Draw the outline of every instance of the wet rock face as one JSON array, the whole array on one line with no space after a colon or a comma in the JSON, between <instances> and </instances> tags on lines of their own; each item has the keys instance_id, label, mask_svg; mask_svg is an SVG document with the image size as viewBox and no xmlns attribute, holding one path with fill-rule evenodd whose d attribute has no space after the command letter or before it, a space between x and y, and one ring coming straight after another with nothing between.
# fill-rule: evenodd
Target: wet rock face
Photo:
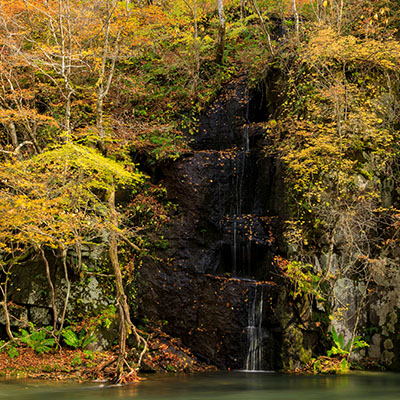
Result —
<instances>
[{"instance_id":1,"label":"wet rock face","mask_svg":"<svg viewBox=\"0 0 400 400\"><path fill-rule=\"evenodd\" d=\"M277 224L276 220L267 214L266 205L270 202L268 196L273 190L270 176L274 174L275 168L273 160L262 160L261 173L254 172L255 156L235 149L231 151L201 151L187 155L165 171L165 182L170 200L179 204L179 214L173 221L166 234L169 244L168 257L174 257L179 265L201 273L223 273L236 271L235 275L251 277L254 273L259 278L265 278L261 270L267 271L275 244L273 231L273 226Z\"/></svg>"},{"instance_id":2,"label":"wet rock face","mask_svg":"<svg viewBox=\"0 0 400 400\"><path fill-rule=\"evenodd\" d=\"M165 330L181 338L184 344L188 345L196 356L201 360L215 365L223 369L243 369L246 359L246 328L248 324L248 310L252 297L249 281L204 274L199 274L192 271L160 265L149 262L141 272L141 286L140 299L147 315L153 319L166 323ZM264 359L263 368L272 369L276 367L277 354L275 349L279 342L279 319L275 311L277 286L272 284L264 284L263 329L269 344L268 350L264 352Z\"/></svg>"},{"instance_id":3,"label":"wet rock face","mask_svg":"<svg viewBox=\"0 0 400 400\"><path fill-rule=\"evenodd\" d=\"M163 233L169 247L158 255L170 263L157 265L149 261L141 270L139 297L141 301L138 313L152 319L159 319L167 322L166 327L168 333L181 337L184 343L201 358L222 368L244 368L248 344L246 336L252 299L251 288L259 282L271 278L271 262L277 251L277 234L280 224L280 218L285 212L283 205L283 181L279 162L272 157L268 158L261 153L260 141L263 131L261 126L250 122L249 118L258 112L258 104L253 98L243 77L226 87L201 118L199 131L191 144L193 150L165 168L162 173L162 181L167 189L169 200L177 204L178 209ZM277 369L280 340L279 319L273 306L276 302L276 287L264 285L262 329L260 341L264 343L264 350L262 368ZM257 121L264 120L261 114Z\"/></svg>"},{"instance_id":4,"label":"wet rock face","mask_svg":"<svg viewBox=\"0 0 400 400\"><path fill-rule=\"evenodd\" d=\"M236 146L239 147L243 145L243 137L242 133L245 125L248 121L250 92L248 88L246 77L241 77L227 85L222 92L210 107L200 118L198 133L194 137L191 143L191 147L196 150L212 149L217 150L223 150L232 148Z\"/></svg>"}]
</instances>

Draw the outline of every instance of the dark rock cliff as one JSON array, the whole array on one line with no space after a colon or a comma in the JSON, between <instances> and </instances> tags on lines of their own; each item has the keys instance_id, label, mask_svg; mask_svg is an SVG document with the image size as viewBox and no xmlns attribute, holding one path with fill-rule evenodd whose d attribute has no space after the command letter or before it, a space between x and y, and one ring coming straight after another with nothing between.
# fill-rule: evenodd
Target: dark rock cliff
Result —
<instances>
[{"instance_id":1,"label":"dark rock cliff","mask_svg":"<svg viewBox=\"0 0 400 400\"><path fill-rule=\"evenodd\" d=\"M168 248L159 255L168 262L160 263L149 261L141 270L139 296L141 300L140 314L152 319L166 321L166 329L181 338L199 357L222 368L245 368L247 354L249 350L248 335L251 307L255 300L255 288L260 287L263 294L256 306L262 310L262 318L256 322L262 349L262 360L258 368L271 369L281 368L280 353L282 338L282 328L279 314L282 309L278 307L279 287L270 281L273 274L272 261L278 250L279 227L285 213L281 165L274 157L264 157L261 151L262 127L250 121L264 105L260 103L262 96L248 89L246 78L242 77L227 86L200 119L199 130L190 143L193 150L162 170L162 181L167 189L169 199L178 205L178 210L165 230L164 236L168 241Z\"/></svg>"}]
</instances>

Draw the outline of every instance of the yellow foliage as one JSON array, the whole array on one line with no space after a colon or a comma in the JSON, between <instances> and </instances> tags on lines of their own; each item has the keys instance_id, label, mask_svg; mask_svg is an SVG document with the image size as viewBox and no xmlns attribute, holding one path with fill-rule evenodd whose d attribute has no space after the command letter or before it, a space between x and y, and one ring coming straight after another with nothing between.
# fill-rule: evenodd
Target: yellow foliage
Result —
<instances>
[{"instance_id":1,"label":"yellow foliage","mask_svg":"<svg viewBox=\"0 0 400 400\"><path fill-rule=\"evenodd\" d=\"M136 172L129 172L117 162L106 158L93 149L70 143L63 146L47 151L27 161L11 161L0 164L0 245L3 250L11 249L47 246L53 248L66 248L85 237L101 236L104 229L114 229L106 199L101 199L101 189L105 192L113 189L114 185L130 185L133 189L143 181L143 176Z\"/></svg>"},{"instance_id":2,"label":"yellow foliage","mask_svg":"<svg viewBox=\"0 0 400 400\"><path fill-rule=\"evenodd\" d=\"M332 62L349 63L355 63L359 67L363 64L372 65L379 68L399 71L400 55L400 43L393 39L382 41L367 38L363 39L359 39L351 35L339 35L333 28L329 27L317 31L311 38L304 50L303 61L311 66L330 66Z\"/></svg>"}]
</instances>

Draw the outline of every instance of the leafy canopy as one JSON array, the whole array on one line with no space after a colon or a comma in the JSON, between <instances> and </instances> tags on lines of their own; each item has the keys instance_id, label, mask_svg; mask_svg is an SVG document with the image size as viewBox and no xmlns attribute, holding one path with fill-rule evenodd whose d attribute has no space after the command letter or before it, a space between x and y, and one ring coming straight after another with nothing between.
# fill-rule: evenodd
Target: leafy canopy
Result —
<instances>
[{"instance_id":1,"label":"leafy canopy","mask_svg":"<svg viewBox=\"0 0 400 400\"><path fill-rule=\"evenodd\" d=\"M0 165L0 249L10 254L16 249L25 250L27 246L40 247L46 245L54 248L71 246L77 241L81 241L85 238L99 236L104 228L110 224L109 219L110 212L104 199L105 193L115 186L123 185L135 188L144 181L144 176L135 170L131 172L115 161L104 157L96 150L72 143L68 143L62 146L46 151L30 160L22 161L13 160Z\"/></svg>"}]
</instances>

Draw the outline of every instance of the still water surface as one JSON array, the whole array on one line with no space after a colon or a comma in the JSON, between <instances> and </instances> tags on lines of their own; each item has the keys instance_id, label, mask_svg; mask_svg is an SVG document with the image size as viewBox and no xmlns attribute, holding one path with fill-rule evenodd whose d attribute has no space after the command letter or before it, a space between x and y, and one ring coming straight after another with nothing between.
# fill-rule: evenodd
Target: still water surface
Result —
<instances>
[{"instance_id":1,"label":"still water surface","mask_svg":"<svg viewBox=\"0 0 400 400\"><path fill-rule=\"evenodd\" d=\"M206 400L220 399L239 400L290 400L294 399L299 400L366 400L370 399L385 400L400 400L400 375L387 373L363 373L345 376L298 376L269 373L220 372L214 373L181 376L167 375L157 375L149 376L147 380L139 384L120 387L106 387L96 384L49 383L38 381L28 380L0 381L0 400L6 399L49 400L90 400L126 399L147 400Z\"/></svg>"}]
</instances>

